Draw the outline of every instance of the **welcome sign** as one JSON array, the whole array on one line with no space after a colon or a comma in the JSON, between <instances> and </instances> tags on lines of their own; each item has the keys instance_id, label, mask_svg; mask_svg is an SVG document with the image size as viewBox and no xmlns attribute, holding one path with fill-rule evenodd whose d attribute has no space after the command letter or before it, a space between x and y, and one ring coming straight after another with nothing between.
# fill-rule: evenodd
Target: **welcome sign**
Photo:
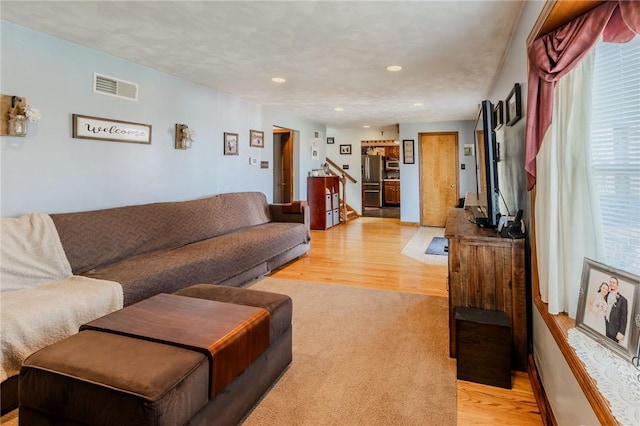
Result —
<instances>
[{"instance_id":1,"label":"welcome sign","mask_svg":"<svg viewBox=\"0 0 640 426\"><path fill-rule=\"evenodd\" d=\"M73 138L92 139L99 140L134 143L151 144L151 125L110 119L73 114Z\"/></svg>"}]
</instances>

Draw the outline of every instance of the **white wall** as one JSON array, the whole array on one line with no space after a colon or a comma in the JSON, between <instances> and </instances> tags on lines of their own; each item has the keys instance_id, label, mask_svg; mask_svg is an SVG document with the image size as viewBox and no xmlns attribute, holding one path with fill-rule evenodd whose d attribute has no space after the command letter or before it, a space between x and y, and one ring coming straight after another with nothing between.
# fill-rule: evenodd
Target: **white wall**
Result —
<instances>
[{"instance_id":1,"label":"white wall","mask_svg":"<svg viewBox=\"0 0 640 426\"><path fill-rule=\"evenodd\" d=\"M528 71L526 53L526 40L544 5L542 1L526 1L525 5L508 53L489 98L494 103L506 99L516 82L522 85L523 118L512 127L504 127L502 136L504 140L501 151L508 158L499 166L499 181L505 197L512 206L525 210L525 220L530 220L530 193L526 191L526 176L524 172L524 141L526 106L527 80ZM533 353L545 390L558 424L565 426L578 425L595 425L600 424L549 330L536 308L532 306L532 314L530 318L533 330ZM517 164L510 164L517 158Z\"/></svg>"},{"instance_id":2,"label":"white wall","mask_svg":"<svg viewBox=\"0 0 640 426\"><path fill-rule=\"evenodd\" d=\"M2 136L0 152L1 196L0 215L6 217L36 211L50 213L76 211L152 202L189 199L218 193L249 190L262 191L272 200L273 161L272 126L278 125L299 131L300 143L297 147L296 194L306 200L306 176L309 169L318 167L312 163L309 152L315 129L325 133L324 125L307 121L288 113L253 103L153 70L6 22L2 20L2 71L1 93L23 97L42 112L42 120L30 126L26 138ZM148 124L152 125L152 144L148 145L78 139L71 138L71 123L73 113ZM138 102L92 93L92 82L94 71L139 84ZM174 150L175 123L185 123L199 133L190 150ZM239 156L223 156L223 132L239 133ZM265 148L249 148L249 129L265 130ZM270 161L269 170L249 165L249 156Z\"/></svg>"}]
</instances>

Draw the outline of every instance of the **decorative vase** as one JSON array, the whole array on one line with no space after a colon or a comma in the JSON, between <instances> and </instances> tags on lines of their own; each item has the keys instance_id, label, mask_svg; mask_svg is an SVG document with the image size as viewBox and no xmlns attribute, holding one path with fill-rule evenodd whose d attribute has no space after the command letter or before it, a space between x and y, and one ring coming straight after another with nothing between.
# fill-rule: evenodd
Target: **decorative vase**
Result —
<instances>
[{"instance_id":1,"label":"decorative vase","mask_svg":"<svg viewBox=\"0 0 640 426\"><path fill-rule=\"evenodd\" d=\"M8 126L8 133L13 136L25 136L27 133L27 120L25 115L10 115Z\"/></svg>"}]
</instances>

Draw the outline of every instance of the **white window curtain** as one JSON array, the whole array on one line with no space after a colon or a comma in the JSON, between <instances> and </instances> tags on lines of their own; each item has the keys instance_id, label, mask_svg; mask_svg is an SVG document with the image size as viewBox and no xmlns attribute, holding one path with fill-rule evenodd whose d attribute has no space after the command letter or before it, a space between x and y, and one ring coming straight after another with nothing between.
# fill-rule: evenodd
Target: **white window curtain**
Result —
<instances>
[{"instance_id":1,"label":"white window curtain","mask_svg":"<svg viewBox=\"0 0 640 426\"><path fill-rule=\"evenodd\" d=\"M577 67L559 81L556 86L552 123L543 140L541 148L537 156L537 176L535 210L536 249L541 298L548 304L549 314L567 312L571 318L575 317L584 256L599 260L604 249L598 201L590 173L590 130L592 86L595 51L591 51Z\"/></svg>"}]
</instances>

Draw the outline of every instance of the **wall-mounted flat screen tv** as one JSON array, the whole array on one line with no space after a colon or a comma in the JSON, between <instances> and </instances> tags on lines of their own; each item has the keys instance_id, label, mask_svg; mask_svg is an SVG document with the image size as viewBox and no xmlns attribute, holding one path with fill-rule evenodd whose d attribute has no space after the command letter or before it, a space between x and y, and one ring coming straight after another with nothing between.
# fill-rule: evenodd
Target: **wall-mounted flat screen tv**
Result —
<instances>
[{"instance_id":1,"label":"wall-mounted flat screen tv","mask_svg":"<svg viewBox=\"0 0 640 426\"><path fill-rule=\"evenodd\" d=\"M476 122L474 134L475 136L477 189L478 205L474 214L476 225L483 227L497 227L500 218L499 201L498 171L497 168L497 150L496 139L494 130L493 106L489 100L483 100L480 106Z\"/></svg>"}]
</instances>

